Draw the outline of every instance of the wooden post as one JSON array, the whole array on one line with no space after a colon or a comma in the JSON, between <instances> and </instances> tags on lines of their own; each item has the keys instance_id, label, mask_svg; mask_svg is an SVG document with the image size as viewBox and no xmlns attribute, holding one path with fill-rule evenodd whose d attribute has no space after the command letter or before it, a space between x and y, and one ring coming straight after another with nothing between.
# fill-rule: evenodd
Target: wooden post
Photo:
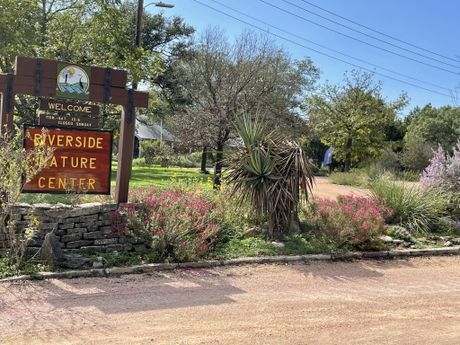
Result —
<instances>
[{"instance_id":1,"label":"wooden post","mask_svg":"<svg viewBox=\"0 0 460 345\"><path fill-rule=\"evenodd\" d=\"M123 106L121 117L120 134L118 149L118 163L116 184L115 197L115 202L119 204L128 202L129 181L131 173L134 145L135 123L135 111L129 112L129 106Z\"/></svg>"}]
</instances>

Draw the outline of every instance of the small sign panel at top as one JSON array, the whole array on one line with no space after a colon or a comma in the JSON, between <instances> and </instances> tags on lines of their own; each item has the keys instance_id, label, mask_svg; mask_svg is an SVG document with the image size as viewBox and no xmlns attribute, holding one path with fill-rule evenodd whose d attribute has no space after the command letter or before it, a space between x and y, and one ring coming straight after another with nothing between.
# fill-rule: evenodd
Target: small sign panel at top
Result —
<instances>
[{"instance_id":1,"label":"small sign panel at top","mask_svg":"<svg viewBox=\"0 0 460 345\"><path fill-rule=\"evenodd\" d=\"M41 99L40 102L39 109L43 111L39 116L39 124L49 126L61 126L79 128L95 129L99 128L99 119L97 116L99 112L99 108L97 105L65 101L60 101L52 99Z\"/></svg>"},{"instance_id":2,"label":"small sign panel at top","mask_svg":"<svg viewBox=\"0 0 460 345\"><path fill-rule=\"evenodd\" d=\"M85 100L89 100L89 91L91 72L91 68L86 66L79 66L70 64L58 63L58 70L56 90L56 96L58 97Z\"/></svg>"},{"instance_id":3,"label":"small sign panel at top","mask_svg":"<svg viewBox=\"0 0 460 345\"><path fill-rule=\"evenodd\" d=\"M96 105L85 103L65 102L52 99L44 99L40 99L39 109L49 112L65 113L72 114L97 115L98 115L99 111L99 107Z\"/></svg>"}]
</instances>

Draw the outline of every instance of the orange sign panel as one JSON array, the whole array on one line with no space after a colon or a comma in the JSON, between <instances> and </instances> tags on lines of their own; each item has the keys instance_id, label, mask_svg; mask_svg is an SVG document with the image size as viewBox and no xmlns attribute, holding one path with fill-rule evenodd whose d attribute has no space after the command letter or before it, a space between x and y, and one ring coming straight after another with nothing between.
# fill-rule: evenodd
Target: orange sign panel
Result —
<instances>
[{"instance_id":1,"label":"orange sign panel","mask_svg":"<svg viewBox=\"0 0 460 345\"><path fill-rule=\"evenodd\" d=\"M48 131L46 138L46 145L55 148L54 154L49 166L43 170L29 182L24 184L23 192L57 193L78 192L92 194L110 194L111 161L112 145L112 131L83 130L46 127ZM33 148L35 144L34 140L39 140L43 126L27 126L25 130L27 134L23 145L27 149Z\"/></svg>"}]
</instances>

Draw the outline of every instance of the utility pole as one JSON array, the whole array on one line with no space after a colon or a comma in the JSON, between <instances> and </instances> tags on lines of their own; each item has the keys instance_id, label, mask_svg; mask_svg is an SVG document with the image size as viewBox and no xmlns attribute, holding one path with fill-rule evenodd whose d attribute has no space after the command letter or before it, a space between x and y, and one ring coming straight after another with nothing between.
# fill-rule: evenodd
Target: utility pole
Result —
<instances>
[{"instance_id":1,"label":"utility pole","mask_svg":"<svg viewBox=\"0 0 460 345\"><path fill-rule=\"evenodd\" d=\"M175 6L172 4L164 3L160 1L160 2L151 3L147 4L144 8L144 1L142 0L138 0L137 11L136 21L135 40L135 48L140 48L142 45L141 34L142 36L142 18L144 10L149 6L152 5L163 8L172 8ZM135 91L136 90L138 86L138 85L137 81L132 83L132 87Z\"/></svg>"},{"instance_id":2,"label":"utility pole","mask_svg":"<svg viewBox=\"0 0 460 345\"><path fill-rule=\"evenodd\" d=\"M145 2L142 0L138 0L137 15L136 20L135 41L135 48L137 48L141 47L141 43L142 23L142 19L144 7L143 3ZM138 85L137 81L136 81L132 83L132 87L135 91L137 89Z\"/></svg>"}]
</instances>

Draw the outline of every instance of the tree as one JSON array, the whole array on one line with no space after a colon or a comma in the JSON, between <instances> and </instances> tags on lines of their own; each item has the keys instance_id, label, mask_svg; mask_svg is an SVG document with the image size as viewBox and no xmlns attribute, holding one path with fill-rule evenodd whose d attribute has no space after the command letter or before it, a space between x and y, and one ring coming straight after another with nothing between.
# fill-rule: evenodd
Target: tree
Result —
<instances>
[{"instance_id":1,"label":"tree","mask_svg":"<svg viewBox=\"0 0 460 345\"><path fill-rule=\"evenodd\" d=\"M381 92L382 87L380 82L374 82L372 74L354 70L345 74L343 85L327 85L317 94L307 99L307 108L310 127L315 127L318 131L322 141L329 146L334 146L334 155L337 160L343 163L344 170L348 172L353 165L363 160L377 157L385 146L386 133L384 128L394 122L396 113L406 105L408 99L404 93L395 101L389 102L382 97Z\"/></svg>"},{"instance_id":2,"label":"tree","mask_svg":"<svg viewBox=\"0 0 460 345\"><path fill-rule=\"evenodd\" d=\"M34 53L35 39L35 29L33 25L37 20L39 15L39 9L35 0L27 0L23 1L11 0L2 0L0 3L0 35L1 39L0 50L0 72L6 73L13 72L14 60L15 56L19 54L24 55L30 55Z\"/></svg>"},{"instance_id":3,"label":"tree","mask_svg":"<svg viewBox=\"0 0 460 345\"><path fill-rule=\"evenodd\" d=\"M237 115L243 112L254 113L260 110L272 127L283 128L288 131L302 124L298 108L300 101L313 86L318 77L318 71L309 59L294 61L282 50L274 46L266 36L259 36L247 30L231 44L220 29L214 28L205 31L192 50L176 67L175 74L180 86L183 97L190 103L173 118L180 133L193 131L196 144L205 148L211 145L216 151L216 158L214 184L220 186L224 147L235 135L233 123ZM184 124L191 126L186 128Z\"/></svg>"},{"instance_id":4,"label":"tree","mask_svg":"<svg viewBox=\"0 0 460 345\"><path fill-rule=\"evenodd\" d=\"M143 44L140 48L135 47L133 42L136 11L136 1L102 0L47 0L35 1L29 0L19 1L5 0L0 3L1 16L0 21L0 34L2 41L0 48L0 71L5 72L13 70L15 55L22 55L69 61L76 63L109 66L128 70L129 81L151 84L168 65L170 57L187 48L183 39L193 33L193 28L185 24L180 17L167 18L162 14L152 15L145 13L142 30ZM27 97L19 95L16 104L16 123L35 122L37 103L35 97ZM109 122L114 128L118 127L119 115ZM109 109L108 114L120 114L114 109ZM149 111L144 115L151 115Z\"/></svg>"},{"instance_id":5,"label":"tree","mask_svg":"<svg viewBox=\"0 0 460 345\"><path fill-rule=\"evenodd\" d=\"M438 108L434 108L430 103L422 108L416 107L409 115L411 121L407 128L407 132L405 138L406 142L419 140L420 141L428 144L435 150L439 144L442 146L444 150L448 150L451 152L460 137L460 107L445 106Z\"/></svg>"}]
</instances>

